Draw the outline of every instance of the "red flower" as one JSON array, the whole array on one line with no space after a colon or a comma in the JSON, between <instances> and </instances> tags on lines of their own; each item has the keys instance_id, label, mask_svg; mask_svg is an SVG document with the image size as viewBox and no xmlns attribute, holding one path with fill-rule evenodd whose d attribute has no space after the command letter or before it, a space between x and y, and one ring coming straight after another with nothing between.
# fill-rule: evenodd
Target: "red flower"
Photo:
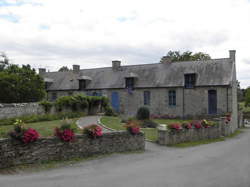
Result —
<instances>
[{"instance_id":1,"label":"red flower","mask_svg":"<svg viewBox=\"0 0 250 187\"><path fill-rule=\"evenodd\" d=\"M194 126L197 130L198 129L202 128L202 125L198 122L194 124Z\"/></svg>"},{"instance_id":2,"label":"red flower","mask_svg":"<svg viewBox=\"0 0 250 187\"><path fill-rule=\"evenodd\" d=\"M101 137L103 135L102 128L99 126L95 124L91 124L93 125L90 125L84 128L83 132L85 133L83 134L86 134L93 138Z\"/></svg>"},{"instance_id":3,"label":"red flower","mask_svg":"<svg viewBox=\"0 0 250 187\"><path fill-rule=\"evenodd\" d=\"M182 128L181 124L177 123L172 123L174 124L170 124L168 127L172 130L174 130L178 131L182 130Z\"/></svg>"},{"instance_id":4,"label":"red flower","mask_svg":"<svg viewBox=\"0 0 250 187\"><path fill-rule=\"evenodd\" d=\"M138 134L140 132L140 128L138 127L131 127L131 133L134 134Z\"/></svg>"},{"instance_id":5,"label":"red flower","mask_svg":"<svg viewBox=\"0 0 250 187\"><path fill-rule=\"evenodd\" d=\"M29 128L29 129L25 131L23 135L22 140L25 144L36 141L39 137L39 135L37 131L35 129Z\"/></svg>"},{"instance_id":6,"label":"red flower","mask_svg":"<svg viewBox=\"0 0 250 187\"><path fill-rule=\"evenodd\" d=\"M66 142L69 142L74 140L75 135L73 131L74 130L69 129L65 129L62 131L58 128L56 128L55 131L55 135L61 139L62 140Z\"/></svg>"}]
</instances>

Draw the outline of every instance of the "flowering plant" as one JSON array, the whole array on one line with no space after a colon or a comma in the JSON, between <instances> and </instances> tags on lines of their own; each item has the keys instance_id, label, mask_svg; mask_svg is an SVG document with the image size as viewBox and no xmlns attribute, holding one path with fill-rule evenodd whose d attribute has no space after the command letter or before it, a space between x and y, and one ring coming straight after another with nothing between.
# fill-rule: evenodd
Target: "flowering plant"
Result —
<instances>
[{"instance_id":1,"label":"flowering plant","mask_svg":"<svg viewBox=\"0 0 250 187\"><path fill-rule=\"evenodd\" d=\"M208 123L210 122L204 119L201 121L201 125L205 128L207 128L211 127L211 123Z\"/></svg>"},{"instance_id":2,"label":"flowering plant","mask_svg":"<svg viewBox=\"0 0 250 187\"><path fill-rule=\"evenodd\" d=\"M156 114L152 114L150 117L150 118L155 119L176 119L176 116L175 115L167 114L158 115Z\"/></svg>"},{"instance_id":3,"label":"flowering plant","mask_svg":"<svg viewBox=\"0 0 250 187\"><path fill-rule=\"evenodd\" d=\"M191 129L192 128L192 124L190 123L183 123L182 126L182 128L187 129Z\"/></svg>"},{"instance_id":4,"label":"flowering plant","mask_svg":"<svg viewBox=\"0 0 250 187\"><path fill-rule=\"evenodd\" d=\"M87 126L84 128L83 133L88 135L89 137L93 138L97 138L102 136L103 135L102 128L99 126L95 124L93 124L88 126Z\"/></svg>"},{"instance_id":5,"label":"flowering plant","mask_svg":"<svg viewBox=\"0 0 250 187\"><path fill-rule=\"evenodd\" d=\"M193 121L192 124L193 127L194 125L195 129L201 129L202 127L202 125L200 121Z\"/></svg>"},{"instance_id":6,"label":"flowering plant","mask_svg":"<svg viewBox=\"0 0 250 187\"><path fill-rule=\"evenodd\" d=\"M178 123L174 123L169 125L168 124L168 129L170 129L172 131L178 131L182 130L182 125Z\"/></svg>"},{"instance_id":7,"label":"flowering plant","mask_svg":"<svg viewBox=\"0 0 250 187\"><path fill-rule=\"evenodd\" d=\"M231 114L226 114L225 123L228 124L231 120Z\"/></svg>"},{"instance_id":8,"label":"flowering plant","mask_svg":"<svg viewBox=\"0 0 250 187\"><path fill-rule=\"evenodd\" d=\"M140 127L139 122L138 122L134 120L130 120L132 121L128 121L124 126L127 130L129 132L134 135L141 133L140 132Z\"/></svg>"},{"instance_id":9,"label":"flowering plant","mask_svg":"<svg viewBox=\"0 0 250 187\"><path fill-rule=\"evenodd\" d=\"M25 124L20 120L16 120L16 122L14 124L14 130L10 132L9 131L9 136L14 139L21 141L21 142L27 144L36 141L39 137L40 136L36 130L31 128L25 128Z\"/></svg>"},{"instance_id":10,"label":"flowering plant","mask_svg":"<svg viewBox=\"0 0 250 187\"><path fill-rule=\"evenodd\" d=\"M61 139L62 141L69 142L74 140L75 139L75 135L74 131L75 129L71 126L73 125L72 121L66 119L62 121L61 127L57 127L56 126L54 135Z\"/></svg>"}]
</instances>

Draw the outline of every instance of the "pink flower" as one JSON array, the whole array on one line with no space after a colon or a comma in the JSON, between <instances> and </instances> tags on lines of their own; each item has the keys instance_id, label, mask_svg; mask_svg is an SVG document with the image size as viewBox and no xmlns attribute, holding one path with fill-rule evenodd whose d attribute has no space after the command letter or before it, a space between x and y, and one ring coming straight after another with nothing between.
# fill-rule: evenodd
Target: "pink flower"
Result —
<instances>
[{"instance_id":1,"label":"pink flower","mask_svg":"<svg viewBox=\"0 0 250 187\"><path fill-rule=\"evenodd\" d=\"M39 137L39 135L37 131L35 129L29 128L29 129L25 131L23 135L22 140L25 144L36 141Z\"/></svg>"},{"instance_id":2,"label":"pink flower","mask_svg":"<svg viewBox=\"0 0 250 187\"><path fill-rule=\"evenodd\" d=\"M138 127L131 127L131 130L132 134L138 134L140 132L140 128Z\"/></svg>"},{"instance_id":3,"label":"pink flower","mask_svg":"<svg viewBox=\"0 0 250 187\"><path fill-rule=\"evenodd\" d=\"M62 131L58 128L56 128L55 131L55 135L61 139L62 140L66 142L69 142L74 140L75 135L73 131L74 130L69 129L65 129Z\"/></svg>"},{"instance_id":4,"label":"pink flower","mask_svg":"<svg viewBox=\"0 0 250 187\"><path fill-rule=\"evenodd\" d=\"M194 124L194 126L197 130L198 129L202 128L202 125L198 122Z\"/></svg>"}]
</instances>

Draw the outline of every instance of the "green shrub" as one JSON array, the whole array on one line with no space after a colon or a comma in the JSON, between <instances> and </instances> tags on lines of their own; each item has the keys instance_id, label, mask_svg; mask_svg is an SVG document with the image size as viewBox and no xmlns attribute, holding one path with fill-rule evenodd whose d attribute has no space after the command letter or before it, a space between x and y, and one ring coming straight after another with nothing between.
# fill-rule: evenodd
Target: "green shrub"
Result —
<instances>
[{"instance_id":1,"label":"green shrub","mask_svg":"<svg viewBox=\"0 0 250 187\"><path fill-rule=\"evenodd\" d=\"M141 127L146 128L156 128L158 125L159 124L151 120L145 120L141 122Z\"/></svg>"},{"instance_id":2,"label":"green shrub","mask_svg":"<svg viewBox=\"0 0 250 187\"><path fill-rule=\"evenodd\" d=\"M148 120L150 117L150 112L148 108L146 107L140 107L137 112L136 118L139 120Z\"/></svg>"},{"instance_id":3,"label":"green shrub","mask_svg":"<svg viewBox=\"0 0 250 187\"><path fill-rule=\"evenodd\" d=\"M109 105L105 107L105 115L108 116L116 116L116 115L111 106L110 107Z\"/></svg>"},{"instance_id":4,"label":"green shrub","mask_svg":"<svg viewBox=\"0 0 250 187\"><path fill-rule=\"evenodd\" d=\"M74 97L76 101L76 105L77 103L82 110L83 110L87 108L89 104L87 99L86 96L83 95L83 94L80 94L72 96Z\"/></svg>"},{"instance_id":5,"label":"green shrub","mask_svg":"<svg viewBox=\"0 0 250 187\"><path fill-rule=\"evenodd\" d=\"M42 106L43 106L44 109L46 113L50 112L51 109L53 105L53 103L48 101L42 101L38 104Z\"/></svg>"}]
</instances>

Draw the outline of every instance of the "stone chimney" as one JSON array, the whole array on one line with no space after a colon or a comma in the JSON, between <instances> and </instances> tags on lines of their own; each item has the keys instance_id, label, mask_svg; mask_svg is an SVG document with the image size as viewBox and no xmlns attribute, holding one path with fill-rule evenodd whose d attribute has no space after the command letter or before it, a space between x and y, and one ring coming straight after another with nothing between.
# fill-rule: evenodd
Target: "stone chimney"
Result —
<instances>
[{"instance_id":1,"label":"stone chimney","mask_svg":"<svg viewBox=\"0 0 250 187\"><path fill-rule=\"evenodd\" d=\"M229 50L229 58L234 62L235 62L235 58L236 50Z\"/></svg>"},{"instance_id":2,"label":"stone chimney","mask_svg":"<svg viewBox=\"0 0 250 187\"><path fill-rule=\"evenodd\" d=\"M80 65L73 65L73 72L78 73L80 70Z\"/></svg>"},{"instance_id":3,"label":"stone chimney","mask_svg":"<svg viewBox=\"0 0 250 187\"><path fill-rule=\"evenodd\" d=\"M39 74L41 74L46 73L46 69L44 68L39 68Z\"/></svg>"},{"instance_id":4,"label":"stone chimney","mask_svg":"<svg viewBox=\"0 0 250 187\"><path fill-rule=\"evenodd\" d=\"M112 61L112 67L113 71L117 71L121 70L121 61L117 60L113 60L115 61Z\"/></svg>"}]
</instances>

